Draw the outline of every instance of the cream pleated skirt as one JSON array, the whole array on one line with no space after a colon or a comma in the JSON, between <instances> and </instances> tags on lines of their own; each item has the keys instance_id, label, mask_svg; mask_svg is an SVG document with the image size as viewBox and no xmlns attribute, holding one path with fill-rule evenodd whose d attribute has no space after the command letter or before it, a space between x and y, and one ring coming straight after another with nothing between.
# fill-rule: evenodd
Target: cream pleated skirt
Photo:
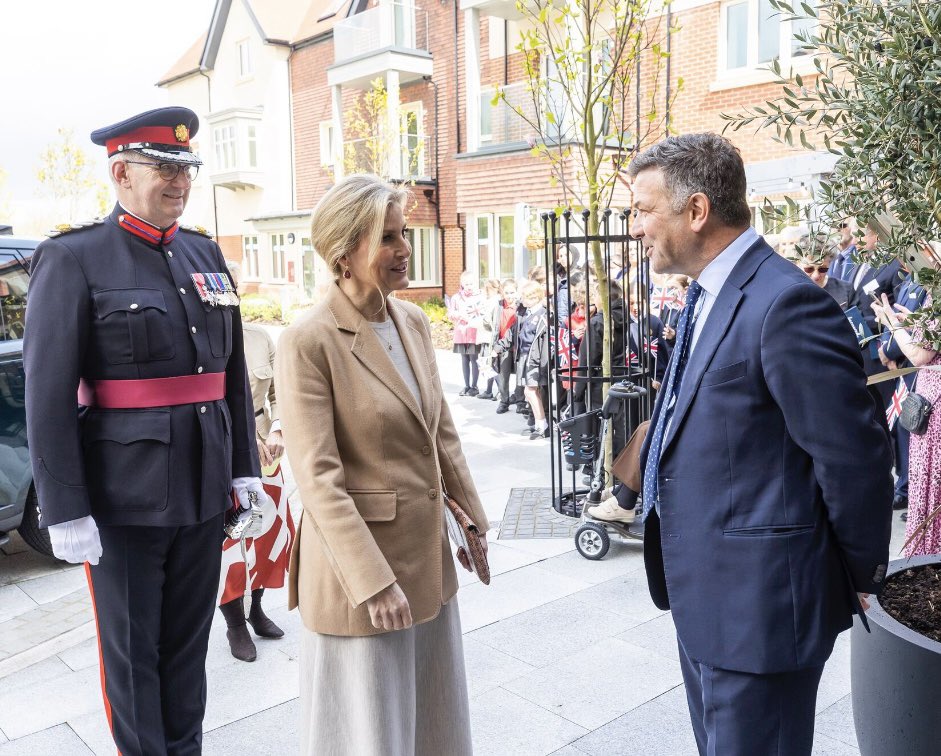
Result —
<instances>
[{"instance_id":1,"label":"cream pleated skirt","mask_svg":"<svg viewBox=\"0 0 941 756\"><path fill-rule=\"evenodd\" d=\"M345 637L325 635L303 630L300 673L301 749L302 756L470 756L472 752L469 713L458 602L453 597L434 620L403 630L365 637Z\"/></svg>"}]
</instances>

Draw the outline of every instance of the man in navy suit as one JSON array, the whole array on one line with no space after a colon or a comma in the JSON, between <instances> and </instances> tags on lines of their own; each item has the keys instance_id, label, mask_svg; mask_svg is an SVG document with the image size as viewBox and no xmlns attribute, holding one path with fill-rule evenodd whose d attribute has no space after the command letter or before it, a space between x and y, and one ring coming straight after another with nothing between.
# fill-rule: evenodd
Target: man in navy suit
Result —
<instances>
[{"instance_id":1,"label":"man in navy suit","mask_svg":"<svg viewBox=\"0 0 941 756\"><path fill-rule=\"evenodd\" d=\"M887 435L875 420L857 341L837 302L794 265L779 256L751 229L743 161L731 142L711 133L668 138L635 158L629 168L635 194L631 233L642 242L655 272L689 275L692 279L673 354L642 451L646 570L652 598L659 608L672 608L692 723L701 755L811 754L817 686L838 634L851 626L854 610L864 619L865 597L881 588L888 557L892 498L891 455Z\"/></svg>"}]
</instances>

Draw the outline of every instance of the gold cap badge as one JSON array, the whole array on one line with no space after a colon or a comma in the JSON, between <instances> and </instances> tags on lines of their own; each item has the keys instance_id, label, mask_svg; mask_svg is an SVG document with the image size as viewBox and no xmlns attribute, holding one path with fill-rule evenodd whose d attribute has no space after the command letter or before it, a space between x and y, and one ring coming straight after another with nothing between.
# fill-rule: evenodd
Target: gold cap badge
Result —
<instances>
[{"instance_id":1,"label":"gold cap badge","mask_svg":"<svg viewBox=\"0 0 941 756\"><path fill-rule=\"evenodd\" d=\"M183 143L188 141L189 137L189 132L187 127L183 124L180 124L175 127L174 134L177 141Z\"/></svg>"}]
</instances>

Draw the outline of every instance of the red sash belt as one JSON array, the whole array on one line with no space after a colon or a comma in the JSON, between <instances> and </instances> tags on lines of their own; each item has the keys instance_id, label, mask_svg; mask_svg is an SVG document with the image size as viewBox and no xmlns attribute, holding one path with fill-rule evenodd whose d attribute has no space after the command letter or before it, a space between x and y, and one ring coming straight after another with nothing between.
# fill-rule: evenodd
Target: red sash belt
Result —
<instances>
[{"instance_id":1,"label":"red sash belt","mask_svg":"<svg viewBox=\"0 0 941 756\"><path fill-rule=\"evenodd\" d=\"M170 406L219 400L225 397L225 372L150 379L108 380L89 381L81 379L78 391L78 402L84 406L114 409L126 409Z\"/></svg>"}]
</instances>

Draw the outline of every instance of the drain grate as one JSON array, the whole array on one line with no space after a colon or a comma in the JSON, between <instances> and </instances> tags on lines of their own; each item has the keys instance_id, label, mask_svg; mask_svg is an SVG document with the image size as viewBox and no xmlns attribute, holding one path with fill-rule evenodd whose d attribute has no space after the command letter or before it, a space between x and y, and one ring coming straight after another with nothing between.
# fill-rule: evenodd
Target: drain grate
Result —
<instances>
[{"instance_id":1,"label":"drain grate","mask_svg":"<svg viewBox=\"0 0 941 756\"><path fill-rule=\"evenodd\" d=\"M580 523L578 519L561 515L552 508L552 490L548 488L512 488L509 496L503 519L500 524L499 539L568 538L573 537Z\"/></svg>"}]
</instances>

